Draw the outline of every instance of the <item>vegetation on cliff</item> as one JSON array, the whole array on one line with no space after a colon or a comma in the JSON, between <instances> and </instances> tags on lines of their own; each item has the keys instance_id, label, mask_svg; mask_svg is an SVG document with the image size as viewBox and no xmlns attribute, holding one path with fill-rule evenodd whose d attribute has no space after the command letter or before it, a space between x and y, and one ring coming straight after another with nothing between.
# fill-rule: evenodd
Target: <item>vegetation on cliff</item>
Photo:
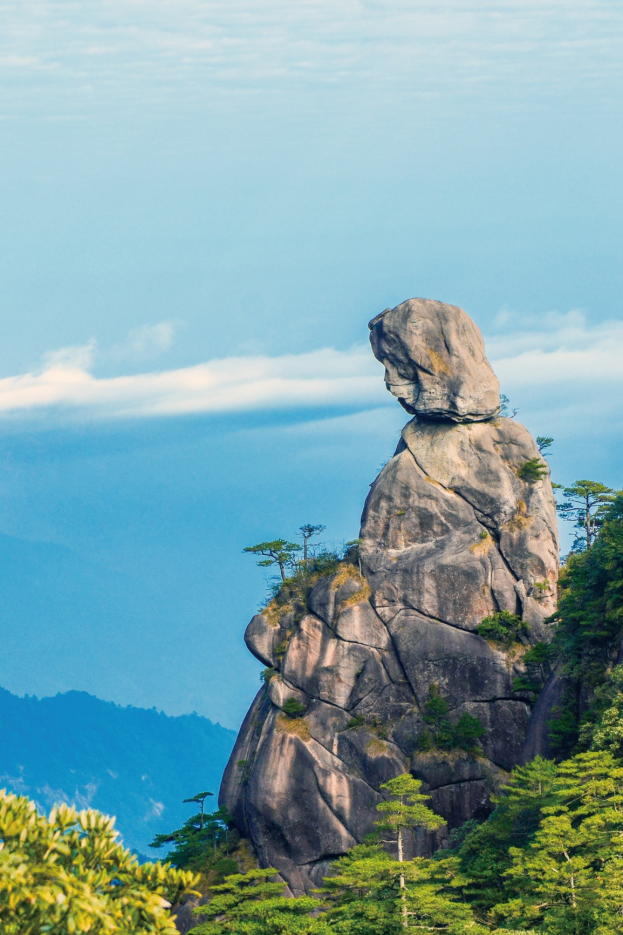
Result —
<instances>
[{"instance_id":1,"label":"vegetation on cliff","mask_svg":"<svg viewBox=\"0 0 623 935\"><path fill-rule=\"evenodd\" d=\"M623 766L610 752L588 751L559 764L539 758L516 769L498 799L496 809L484 824L469 822L452 837L450 847L429 858L401 859L400 834L408 827L432 828L441 820L424 805L419 782L407 774L385 784L389 799L378 807L386 817L376 824L390 841L370 840L336 861L315 897L284 898L285 884L274 880L275 869L253 870L228 876L223 884L212 887L212 902L194 911L206 920L194 930L199 935L391 935L407 932L441 932L450 935L482 935L486 933L541 932L551 935L609 935L623 930ZM398 860L392 858L383 845L398 843Z\"/></svg>"},{"instance_id":2,"label":"vegetation on cliff","mask_svg":"<svg viewBox=\"0 0 623 935\"><path fill-rule=\"evenodd\" d=\"M404 931L478 935L487 932L537 932L552 935L604 935L623 931L623 670L621 646L623 631L623 495L591 507L591 532L568 558L561 576L559 608L550 620L554 636L552 643L539 642L523 654L527 674L514 688L538 694L548 677L565 680L564 702L551 718L550 729L557 744L558 761L538 758L514 770L496 798L494 811L484 823L469 821L451 833L449 845L430 858L395 860L386 848L395 848L402 829L394 826L388 840L369 840L336 861L314 898L283 899L283 884L270 881L269 870L229 876L215 892L208 919L198 931L207 935L236 932L252 935L329 935L393 935ZM448 707L437 686L432 684L422 713L426 727L421 743L442 751L458 746L476 753L481 727L474 717L462 737L448 717ZM520 647L526 632L522 620L508 613L494 615L483 622L480 635L505 647ZM292 584L284 583L275 593L276 606L304 583L294 575ZM393 810L395 799L390 790L380 809Z\"/></svg>"},{"instance_id":3,"label":"vegetation on cliff","mask_svg":"<svg viewBox=\"0 0 623 935\"><path fill-rule=\"evenodd\" d=\"M589 747L606 711L612 707L620 690L620 676L618 665L623 659L623 495L619 494L609 506L599 514L599 523L595 525L596 537L589 547L569 556L560 576L558 607L553 619L555 626L552 653L557 665L559 677L564 680L564 699L551 725L551 736L557 753L563 756ZM610 713L609 724L614 716Z\"/></svg>"}]
</instances>

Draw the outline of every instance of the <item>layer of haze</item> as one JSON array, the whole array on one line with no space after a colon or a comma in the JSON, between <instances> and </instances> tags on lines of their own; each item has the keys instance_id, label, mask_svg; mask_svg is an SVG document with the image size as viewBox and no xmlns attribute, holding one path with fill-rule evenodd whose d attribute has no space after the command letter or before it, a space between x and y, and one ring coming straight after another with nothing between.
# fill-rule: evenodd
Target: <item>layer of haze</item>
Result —
<instances>
[{"instance_id":1,"label":"layer of haze","mask_svg":"<svg viewBox=\"0 0 623 935\"><path fill-rule=\"evenodd\" d=\"M326 0L159 0L148 2L38 0L0 3L0 302L0 548L6 573L0 595L0 684L19 694L81 689L118 702L201 714L236 727L257 685L258 666L241 643L244 626L266 593L261 573L240 550L259 539L293 535L301 522L326 523L328 543L354 538L368 485L393 450L404 415L382 388L382 370L365 349L368 318L412 295L461 304L482 327L505 391L532 432L557 437L550 463L564 484L584 475L621 487L623 326L621 269L623 8L606 0L330 2Z\"/></svg>"}]
</instances>

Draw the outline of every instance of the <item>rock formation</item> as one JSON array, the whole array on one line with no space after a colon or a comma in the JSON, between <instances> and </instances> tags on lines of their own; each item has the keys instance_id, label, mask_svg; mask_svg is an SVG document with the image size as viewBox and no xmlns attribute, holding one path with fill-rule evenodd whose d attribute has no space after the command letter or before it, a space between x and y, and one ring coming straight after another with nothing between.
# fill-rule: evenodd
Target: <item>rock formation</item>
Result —
<instances>
[{"instance_id":1,"label":"rock formation","mask_svg":"<svg viewBox=\"0 0 623 935\"><path fill-rule=\"evenodd\" d=\"M432 807L446 818L447 827L437 834L419 832L410 843L411 853L430 854L453 827L488 814L491 795L502 776L519 762L530 718L529 695L513 689L513 680L524 672L521 660L525 647L548 636L543 620L554 610L558 562L555 504L547 472L537 478L524 467L540 455L527 429L500 414L499 384L489 365L479 329L460 308L415 298L381 314L370 323L372 350L385 367L386 386L412 415L395 453L372 485L363 513L358 557L317 580L307 595L297 600L274 601L250 622L244 637L251 652L271 669L244 722L221 786L220 802L228 806L241 833L252 842L263 865L277 867L295 895L319 884L331 861L373 831L381 783L409 769L430 793ZM486 730L479 750L441 749L422 743L427 727L423 716L432 690L448 704L451 724L469 712ZM528 631L511 647L487 640L475 631L484 618L504 609L523 618ZM291 717L282 710L288 699L296 699L305 716Z\"/></svg>"}]
</instances>

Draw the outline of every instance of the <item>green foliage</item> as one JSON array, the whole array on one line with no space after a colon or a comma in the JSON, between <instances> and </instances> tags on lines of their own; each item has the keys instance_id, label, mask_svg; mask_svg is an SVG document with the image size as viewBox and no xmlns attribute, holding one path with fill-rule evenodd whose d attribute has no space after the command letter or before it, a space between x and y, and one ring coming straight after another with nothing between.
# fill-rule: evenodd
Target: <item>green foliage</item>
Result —
<instances>
[{"instance_id":1,"label":"green foliage","mask_svg":"<svg viewBox=\"0 0 623 935\"><path fill-rule=\"evenodd\" d=\"M260 674L260 681L265 683L269 683L272 678L278 675L278 670L272 667L268 667L263 670Z\"/></svg>"},{"instance_id":2,"label":"green foliage","mask_svg":"<svg viewBox=\"0 0 623 935\"><path fill-rule=\"evenodd\" d=\"M350 719L346 726L345 730L351 729L355 729L365 725L365 717L362 715L356 715Z\"/></svg>"},{"instance_id":3,"label":"green foliage","mask_svg":"<svg viewBox=\"0 0 623 935\"><path fill-rule=\"evenodd\" d=\"M528 483L535 483L543 477L549 475L549 469L546 463L538 456L524 462L516 469L517 476Z\"/></svg>"},{"instance_id":4,"label":"green foliage","mask_svg":"<svg viewBox=\"0 0 623 935\"><path fill-rule=\"evenodd\" d=\"M205 807L205 800L209 797L213 797L214 793L208 791L204 791L199 793L194 796L189 798L183 799L183 804L191 803L200 805L200 813L203 818Z\"/></svg>"},{"instance_id":5,"label":"green foliage","mask_svg":"<svg viewBox=\"0 0 623 935\"><path fill-rule=\"evenodd\" d=\"M210 864L220 857L223 848L227 849L231 835L229 827L231 817L226 807L222 806L212 813L206 815L203 810L203 802L209 793L202 794L202 810L188 818L181 828L168 834L159 834L149 846L158 849L169 844L175 845L167 857L171 864L177 868L205 872ZM239 765L244 774L247 761L239 761ZM201 800L198 796L183 801L194 802Z\"/></svg>"},{"instance_id":6,"label":"green foliage","mask_svg":"<svg viewBox=\"0 0 623 935\"><path fill-rule=\"evenodd\" d=\"M301 552L301 546L283 539L262 542L253 546L245 547L243 552L264 556L257 564L260 567L271 567L277 565L279 569L282 581L286 579L285 569L295 567L296 563L296 553Z\"/></svg>"},{"instance_id":7,"label":"green foliage","mask_svg":"<svg viewBox=\"0 0 623 935\"><path fill-rule=\"evenodd\" d=\"M541 690L551 671L551 662L553 654L551 645L544 642L538 642L523 655L522 661L527 671L526 675L515 678L512 687L513 691L521 691L530 692L536 695Z\"/></svg>"},{"instance_id":8,"label":"green foliage","mask_svg":"<svg viewBox=\"0 0 623 935\"><path fill-rule=\"evenodd\" d=\"M619 494L608 509L596 539L590 549L568 557L559 580L558 609L553 619L556 623L552 651L560 662L560 671L567 683L565 698L551 725L550 735L559 756L568 756L574 751L583 730L583 746L590 742L591 730L603 711L605 698L597 692L606 680L613 655L617 654L623 632L623 496ZM580 712L580 695L584 701Z\"/></svg>"},{"instance_id":9,"label":"green foliage","mask_svg":"<svg viewBox=\"0 0 623 935\"><path fill-rule=\"evenodd\" d=\"M308 896L291 899L283 898L284 882L271 882L270 878L275 876L277 872L274 868L252 870L242 874L238 873L228 876L223 884L211 887L212 898L210 902L193 910L194 914L208 919L192 929L195 935L282 935L329 935L330 931L324 920L310 917L310 913L318 907L318 901Z\"/></svg>"},{"instance_id":10,"label":"green foliage","mask_svg":"<svg viewBox=\"0 0 623 935\"><path fill-rule=\"evenodd\" d=\"M509 854L510 846L524 847L529 843L538 828L544 809L553 804L553 789L556 776L556 765L537 756L530 764L515 769L508 785L504 786L495 810L484 823L472 829L467 833L458 853L461 873L464 883L463 893L469 902L484 918L496 903L515 895L515 890L503 873L511 867L512 860Z\"/></svg>"},{"instance_id":11,"label":"green foliage","mask_svg":"<svg viewBox=\"0 0 623 935\"><path fill-rule=\"evenodd\" d=\"M421 734L418 740L419 749L424 751L434 747L443 750L450 750L454 744L452 725L448 717L449 705L441 696L438 685L434 683L429 686L429 695L423 710L423 720L429 727Z\"/></svg>"},{"instance_id":12,"label":"green foliage","mask_svg":"<svg viewBox=\"0 0 623 935\"><path fill-rule=\"evenodd\" d=\"M239 871L238 863L236 859L231 857L223 857L214 861L212 868L218 878L222 880L231 875L238 873Z\"/></svg>"},{"instance_id":13,"label":"green foliage","mask_svg":"<svg viewBox=\"0 0 623 935\"><path fill-rule=\"evenodd\" d=\"M579 734L580 746L599 750L608 750L618 757L623 757L623 666L615 666L612 670L607 681L603 685L596 687L591 706L580 725Z\"/></svg>"},{"instance_id":14,"label":"green foliage","mask_svg":"<svg viewBox=\"0 0 623 935\"><path fill-rule=\"evenodd\" d=\"M346 549L344 554L334 551L322 550L309 557L306 562L297 563L293 570L293 574L271 586L270 591L273 600L277 606L289 605L291 607L299 606L302 610L306 609L307 597L312 587L322 576L332 574L340 570L344 562L348 564L357 564L357 552Z\"/></svg>"},{"instance_id":15,"label":"green foliage","mask_svg":"<svg viewBox=\"0 0 623 935\"><path fill-rule=\"evenodd\" d=\"M510 846L509 853L512 862L505 874L517 890L514 897L498 904L494 910L498 917L513 924L562 933L623 932L621 881L623 820L623 767L607 752L588 752L576 756L558 767L553 789L554 803L547 808L536 832L527 847Z\"/></svg>"},{"instance_id":16,"label":"green foliage","mask_svg":"<svg viewBox=\"0 0 623 935\"><path fill-rule=\"evenodd\" d=\"M306 706L293 697L289 697L285 702L282 709L285 714L292 718L300 717L305 714Z\"/></svg>"},{"instance_id":17,"label":"green foliage","mask_svg":"<svg viewBox=\"0 0 623 935\"><path fill-rule=\"evenodd\" d=\"M168 908L196 884L195 874L172 869L168 864L138 864L135 858L117 841L112 819L92 810L79 812L64 805L52 810L48 818L38 814L33 801L0 791L0 929L4 935L73 935L79 933L94 935L177 935Z\"/></svg>"},{"instance_id":18,"label":"green foliage","mask_svg":"<svg viewBox=\"0 0 623 935\"><path fill-rule=\"evenodd\" d=\"M473 750L477 742L486 734L486 730L479 719L465 712L454 727L453 731L454 735L454 745L467 751Z\"/></svg>"},{"instance_id":19,"label":"green foliage","mask_svg":"<svg viewBox=\"0 0 623 935\"><path fill-rule=\"evenodd\" d=\"M558 758L570 756L577 747L577 743L579 736L579 721L577 711L577 698L571 688L567 688L564 693L562 704L555 706L552 710L552 715L548 723L548 733L551 749Z\"/></svg>"},{"instance_id":20,"label":"green foliage","mask_svg":"<svg viewBox=\"0 0 623 935\"><path fill-rule=\"evenodd\" d=\"M539 758L514 771L510 784L504 788L495 810L486 822L468 833L458 850L459 872L458 883L464 900L470 904L479 919L491 925L502 925L501 931L531 931L553 935L604 935L623 931L623 874L623 765L608 752L589 751L557 765Z\"/></svg>"},{"instance_id":21,"label":"green foliage","mask_svg":"<svg viewBox=\"0 0 623 935\"><path fill-rule=\"evenodd\" d=\"M402 923L396 909L399 892L399 878L392 870L394 863L388 853L379 846L365 844L354 847L348 854L333 863L331 876L325 878L320 894L325 897L325 905L329 907L326 916L331 931L345 935L397 935L402 929Z\"/></svg>"},{"instance_id":22,"label":"green foliage","mask_svg":"<svg viewBox=\"0 0 623 935\"><path fill-rule=\"evenodd\" d=\"M609 507L614 502L616 494L614 490L599 482L587 480L579 480L569 487L562 489L566 499L562 504L557 504L557 510L563 518L574 522L574 527L582 533L576 533L576 540L572 551L579 551L592 545L606 517L609 513Z\"/></svg>"},{"instance_id":23,"label":"green foliage","mask_svg":"<svg viewBox=\"0 0 623 935\"><path fill-rule=\"evenodd\" d=\"M377 809L384 817L375 823L379 829L393 831L397 833L406 828L421 827L431 830L441 827L445 823L443 819L430 810L423 802L430 801L430 796L425 795L420 792L422 784L421 780L417 780L409 773L404 773L380 786L381 790L387 791L392 798L388 801L380 802Z\"/></svg>"},{"instance_id":24,"label":"green foliage","mask_svg":"<svg viewBox=\"0 0 623 935\"><path fill-rule=\"evenodd\" d=\"M506 647L510 646L519 641L520 636L526 634L529 630L528 624L519 616L504 610L495 613L483 619L476 629L478 634L487 639L501 644Z\"/></svg>"},{"instance_id":25,"label":"green foliage","mask_svg":"<svg viewBox=\"0 0 623 935\"><path fill-rule=\"evenodd\" d=\"M525 665L543 667L543 676L548 670L550 661L552 657L552 649L551 645L544 642L537 642L525 653L522 660Z\"/></svg>"},{"instance_id":26,"label":"green foliage","mask_svg":"<svg viewBox=\"0 0 623 935\"><path fill-rule=\"evenodd\" d=\"M346 935L398 935L402 932L440 932L452 935L483 935L488 930L477 924L471 907L461 900L455 887L458 863L453 858L435 861L419 858L401 863L394 860L378 846L360 845L333 864L333 875L325 879L322 890L328 909L325 917L329 925L329 931Z\"/></svg>"},{"instance_id":27,"label":"green foliage","mask_svg":"<svg viewBox=\"0 0 623 935\"><path fill-rule=\"evenodd\" d=\"M448 703L442 697L437 684L432 684L429 688L429 696L423 710L423 720L428 726L420 735L418 739L418 750L425 752L434 748L448 751L459 747L473 753L477 750L477 742L485 735L486 730L479 719L465 712L455 725L450 719Z\"/></svg>"},{"instance_id":28,"label":"green foliage","mask_svg":"<svg viewBox=\"0 0 623 935\"><path fill-rule=\"evenodd\" d=\"M537 436L536 441L539 453L543 455L546 450L550 448L553 443L554 439L552 437L542 436ZM543 457L547 457L546 453Z\"/></svg>"}]
</instances>

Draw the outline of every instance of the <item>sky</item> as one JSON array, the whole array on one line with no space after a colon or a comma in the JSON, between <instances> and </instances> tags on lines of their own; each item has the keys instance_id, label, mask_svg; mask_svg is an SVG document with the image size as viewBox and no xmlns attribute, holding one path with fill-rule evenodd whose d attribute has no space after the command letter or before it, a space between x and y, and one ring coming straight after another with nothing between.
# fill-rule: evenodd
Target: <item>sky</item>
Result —
<instances>
[{"instance_id":1,"label":"sky","mask_svg":"<svg viewBox=\"0 0 623 935\"><path fill-rule=\"evenodd\" d=\"M623 311L621 283L623 7L604 0L524 0L520 2L381 0L89 0L0 1L0 552L6 572L0 594L0 685L21 695L85 689L107 700L182 713L193 711L237 728L257 687L259 667L243 646L243 629L266 595L266 580L242 548L265 538L293 536L302 522L323 523L328 545L354 538L369 483L393 451L405 414L383 387L382 370L369 351L367 321L412 295L463 306L483 330L490 359L520 420L535 434L555 436L550 459L555 479L565 484L583 476L622 488Z\"/></svg>"}]
</instances>

